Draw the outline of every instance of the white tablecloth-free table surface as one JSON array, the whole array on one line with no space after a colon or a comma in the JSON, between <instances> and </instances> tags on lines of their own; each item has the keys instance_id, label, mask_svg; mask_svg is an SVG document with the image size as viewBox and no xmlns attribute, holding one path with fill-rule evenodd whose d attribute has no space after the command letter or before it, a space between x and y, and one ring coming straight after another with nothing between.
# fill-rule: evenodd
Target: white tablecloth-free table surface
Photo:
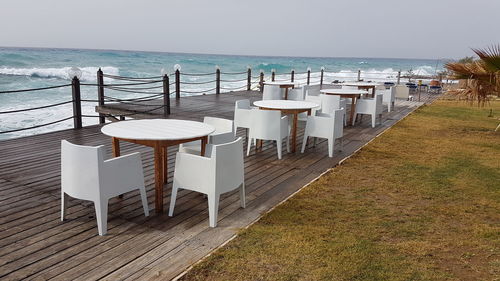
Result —
<instances>
[{"instance_id":1,"label":"white tablecloth-free table surface","mask_svg":"<svg viewBox=\"0 0 500 281\"><path fill-rule=\"evenodd\" d=\"M360 90L342 89L324 89L320 90L321 93L337 95L355 95L368 94L368 91L366 90Z\"/></svg>"},{"instance_id":2,"label":"white tablecloth-free table surface","mask_svg":"<svg viewBox=\"0 0 500 281\"><path fill-rule=\"evenodd\" d=\"M109 124L102 127L101 132L106 135L124 139L147 140L176 140L189 139L208 135L215 131L215 128L211 125L200 122L184 120L170 119L144 119L140 120L136 120L122 121Z\"/></svg>"},{"instance_id":3,"label":"white tablecloth-free table surface","mask_svg":"<svg viewBox=\"0 0 500 281\"><path fill-rule=\"evenodd\" d=\"M283 110L288 110L307 109L311 109L319 107L319 104L313 102L305 101L283 100L263 100L254 102L254 106L261 107L270 109Z\"/></svg>"}]
</instances>

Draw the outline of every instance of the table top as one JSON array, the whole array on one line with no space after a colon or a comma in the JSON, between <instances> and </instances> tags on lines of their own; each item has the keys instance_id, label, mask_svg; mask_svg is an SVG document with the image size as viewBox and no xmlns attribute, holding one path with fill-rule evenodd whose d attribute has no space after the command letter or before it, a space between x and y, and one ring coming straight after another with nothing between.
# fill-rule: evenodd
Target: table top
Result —
<instances>
[{"instance_id":1,"label":"table top","mask_svg":"<svg viewBox=\"0 0 500 281\"><path fill-rule=\"evenodd\" d=\"M350 86L357 86L374 87L380 85L384 85L379 83L373 82L343 82L345 83L341 83L341 85Z\"/></svg>"},{"instance_id":2,"label":"table top","mask_svg":"<svg viewBox=\"0 0 500 281\"><path fill-rule=\"evenodd\" d=\"M368 91L364 90L345 89L323 89L319 91L322 92L320 93L339 95L355 95L368 94Z\"/></svg>"},{"instance_id":3,"label":"table top","mask_svg":"<svg viewBox=\"0 0 500 281\"><path fill-rule=\"evenodd\" d=\"M106 125L101 128L102 133L109 136L126 139L143 140L177 140L188 139L206 136L215 131L213 126L201 122L173 119L144 119L140 120L133 120L116 122Z\"/></svg>"},{"instance_id":4,"label":"table top","mask_svg":"<svg viewBox=\"0 0 500 281\"><path fill-rule=\"evenodd\" d=\"M294 82L276 81L271 81L269 82L264 82L265 85L271 85L288 86L294 86L295 84Z\"/></svg>"},{"instance_id":5,"label":"table top","mask_svg":"<svg viewBox=\"0 0 500 281\"><path fill-rule=\"evenodd\" d=\"M281 109L285 110L302 109L310 109L314 108L319 107L319 104L313 102L305 101L283 100L263 100L254 102L254 106L272 109Z\"/></svg>"}]
</instances>

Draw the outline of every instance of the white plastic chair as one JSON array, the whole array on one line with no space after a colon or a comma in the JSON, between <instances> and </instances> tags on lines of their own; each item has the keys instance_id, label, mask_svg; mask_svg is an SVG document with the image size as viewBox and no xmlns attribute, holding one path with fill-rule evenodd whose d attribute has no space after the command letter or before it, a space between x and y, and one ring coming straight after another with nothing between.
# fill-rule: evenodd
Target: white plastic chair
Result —
<instances>
[{"instance_id":1,"label":"white plastic chair","mask_svg":"<svg viewBox=\"0 0 500 281\"><path fill-rule=\"evenodd\" d=\"M277 85L264 85L263 94L263 100L279 100L283 99L283 93L281 88Z\"/></svg>"},{"instance_id":2,"label":"white plastic chair","mask_svg":"<svg viewBox=\"0 0 500 281\"><path fill-rule=\"evenodd\" d=\"M320 95L321 105L321 113L332 114L335 110L339 109L343 109L343 120L344 125L347 125L346 112L346 107L347 103L345 99L340 98L340 96L336 95L330 95L322 94Z\"/></svg>"},{"instance_id":3,"label":"white plastic chair","mask_svg":"<svg viewBox=\"0 0 500 281\"><path fill-rule=\"evenodd\" d=\"M239 188L240 204L243 209L246 205L245 198L244 168L243 155L243 143L241 137L232 142L213 146L212 154L209 158L181 152L177 153L176 158L174 175L172 192L169 211L169 216L173 216L178 189L186 189L206 194L208 198L209 218L209 223L210 227L215 227L217 223L218 210L220 195L224 193L232 191ZM197 173L194 176L193 172Z\"/></svg>"},{"instance_id":4,"label":"white plastic chair","mask_svg":"<svg viewBox=\"0 0 500 281\"><path fill-rule=\"evenodd\" d=\"M250 128L251 114L251 110L252 108L248 99L243 99L245 100L239 100L235 102L234 119L234 133L236 137L237 129L240 128L244 128L248 130Z\"/></svg>"},{"instance_id":5,"label":"white plastic chair","mask_svg":"<svg viewBox=\"0 0 500 281\"><path fill-rule=\"evenodd\" d=\"M108 160L104 160L105 152L104 146L99 146L95 147L76 145L62 139L61 147L61 221L64 221L68 204L68 196L79 199L93 201L95 208L98 231L99 235L105 235L107 231L108 202L111 198L128 192L134 190L139 190L141 198L145 216L149 216L149 212L144 182L143 168L140 153L134 153L114 158Z\"/></svg>"},{"instance_id":6,"label":"white plastic chair","mask_svg":"<svg viewBox=\"0 0 500 281\"><path fill-rule=\"evenodd\" d=\"M323 113L319 113L315 116L308 116L308 120L307 120L301 152L304 153L307 143L308 137L313 137L328 138L328 149L329 157L333 157L334 144L337 139L340 139L341 151L343 146L343 114L344 108L336 109L330 114Z\"/></svg>"},{"instance_id":7,"label":"white plastic chair","mask_svg":"<svg viewBox=\"0 0 500 281\"><path fill-rule=\"evenodd\" d=\"M288 94L288 100L290 100L303 101L305 98L305 92L304 88L295 88L293 89L289 89Z\"/></svg>"},{"instance_id":8,"label":"white plastic chair","mask_svg":"<svg viewBox=\"0 0 500 281\"><path fill-rule=\"evenodd\" d=\"M248 157L253 142L255 146L255 140L272 140L276 141L277 147L278 159L282 159L282 143L283 139L286 139L287 152L290 152L289 141L288 116L281 116L281 111L269 110L265 110L253 109L251 114L252 118L249 134L247 153Z\"/></svg>"},{"instance_id":9,"label":"white plastic chair","mask_svg":"<svg viewBox=\"0 0 500 281\"><path fill-rule=\"evenodd\" d=\"M391 88L394 88L395 92L395 99L412 100L413 100L413 96L410 95L410 91L408 87L405 85L396 85Z\"/></svg>"},{"instance_id":10,"label":"white plastic chair","mask_svg":"<svg viewBox=\"0 0 500 281\"><path fill-rule=\"evenodd\" d=\"M395 101L395 93L396 91L394 87L392 87L388 90L379 90L377 93L382 95L383 97L383 104L388 106L387 107L388 112L391 112L392 108L393 109Z\"/></svg>"},{"instance_id":11,"label":"white plastic chair","mask_svg":"<svg viewBox=\"0 0 500 281\"><path fill-rule=\"evenodd\" d=\"M379 116L381 122L383 108L382 103L383 96L379 94L377 94L375 98L366 98L357 100L356 104L355 117L352 125L354 125L356 118L358 114L364 114L371 115L372 119L372 127L375 127L376 121L376 117Z\"/></svg>"},{"instance_id":12,"label":"white plastic chair","mask_svg":"<svg viewBox=\"0 0 500 281\"><path fill-rule=\"evenodd\" d=\"M225 119L221 118L211 117L204 117L203 122L207 124L211 125L215 127L215 131L209 135L208 143L210 146L206 146L206 155L210 155L212 146L210 145L226 143L234 141L235 137L234 124L232 120ZM185 143L179 145L179 151L182 152L197 154L201 153L201 141L196 141Z\"/></svg>"}]
</instances>

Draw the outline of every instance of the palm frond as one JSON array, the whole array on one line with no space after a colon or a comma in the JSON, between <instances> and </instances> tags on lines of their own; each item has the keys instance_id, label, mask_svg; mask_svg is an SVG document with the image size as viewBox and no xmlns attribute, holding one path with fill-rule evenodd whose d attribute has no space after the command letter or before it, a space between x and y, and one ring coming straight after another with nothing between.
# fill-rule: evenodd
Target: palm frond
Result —
<instances>
[{"instance_id":1,"label":"palm frond","mask_svg":"<svg viewBox=\"0 0 500 281\"><path fill-rule=\"evenodd\" d=\"M486 68L491 71L493 72L500 71L500 44L496 45L494 45L483 49L472 49L479 57L485 64Z\"/></svg>"}]
</instances>

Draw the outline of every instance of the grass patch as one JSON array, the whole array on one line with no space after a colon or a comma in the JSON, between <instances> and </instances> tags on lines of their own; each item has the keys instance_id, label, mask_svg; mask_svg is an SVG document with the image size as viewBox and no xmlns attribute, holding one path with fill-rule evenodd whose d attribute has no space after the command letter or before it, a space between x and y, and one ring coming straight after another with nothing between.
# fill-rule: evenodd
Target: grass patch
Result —
<instances>
[{"instance_id":1,"label":"grass patch","mask_svg":"<svg viewBox=\"0 0 500 281\"><path fill-rule=\"evenodd\" d=\"M419 109L352 157L275 209L249 228L241 232L239 236L188 272L181 280L498 280L500 275L500 133L493 132L499 119L488 117L490 107L498 116L500 101L492 102L485 110L451 101L442 100Z\"/></svg>"}]
</instances>

